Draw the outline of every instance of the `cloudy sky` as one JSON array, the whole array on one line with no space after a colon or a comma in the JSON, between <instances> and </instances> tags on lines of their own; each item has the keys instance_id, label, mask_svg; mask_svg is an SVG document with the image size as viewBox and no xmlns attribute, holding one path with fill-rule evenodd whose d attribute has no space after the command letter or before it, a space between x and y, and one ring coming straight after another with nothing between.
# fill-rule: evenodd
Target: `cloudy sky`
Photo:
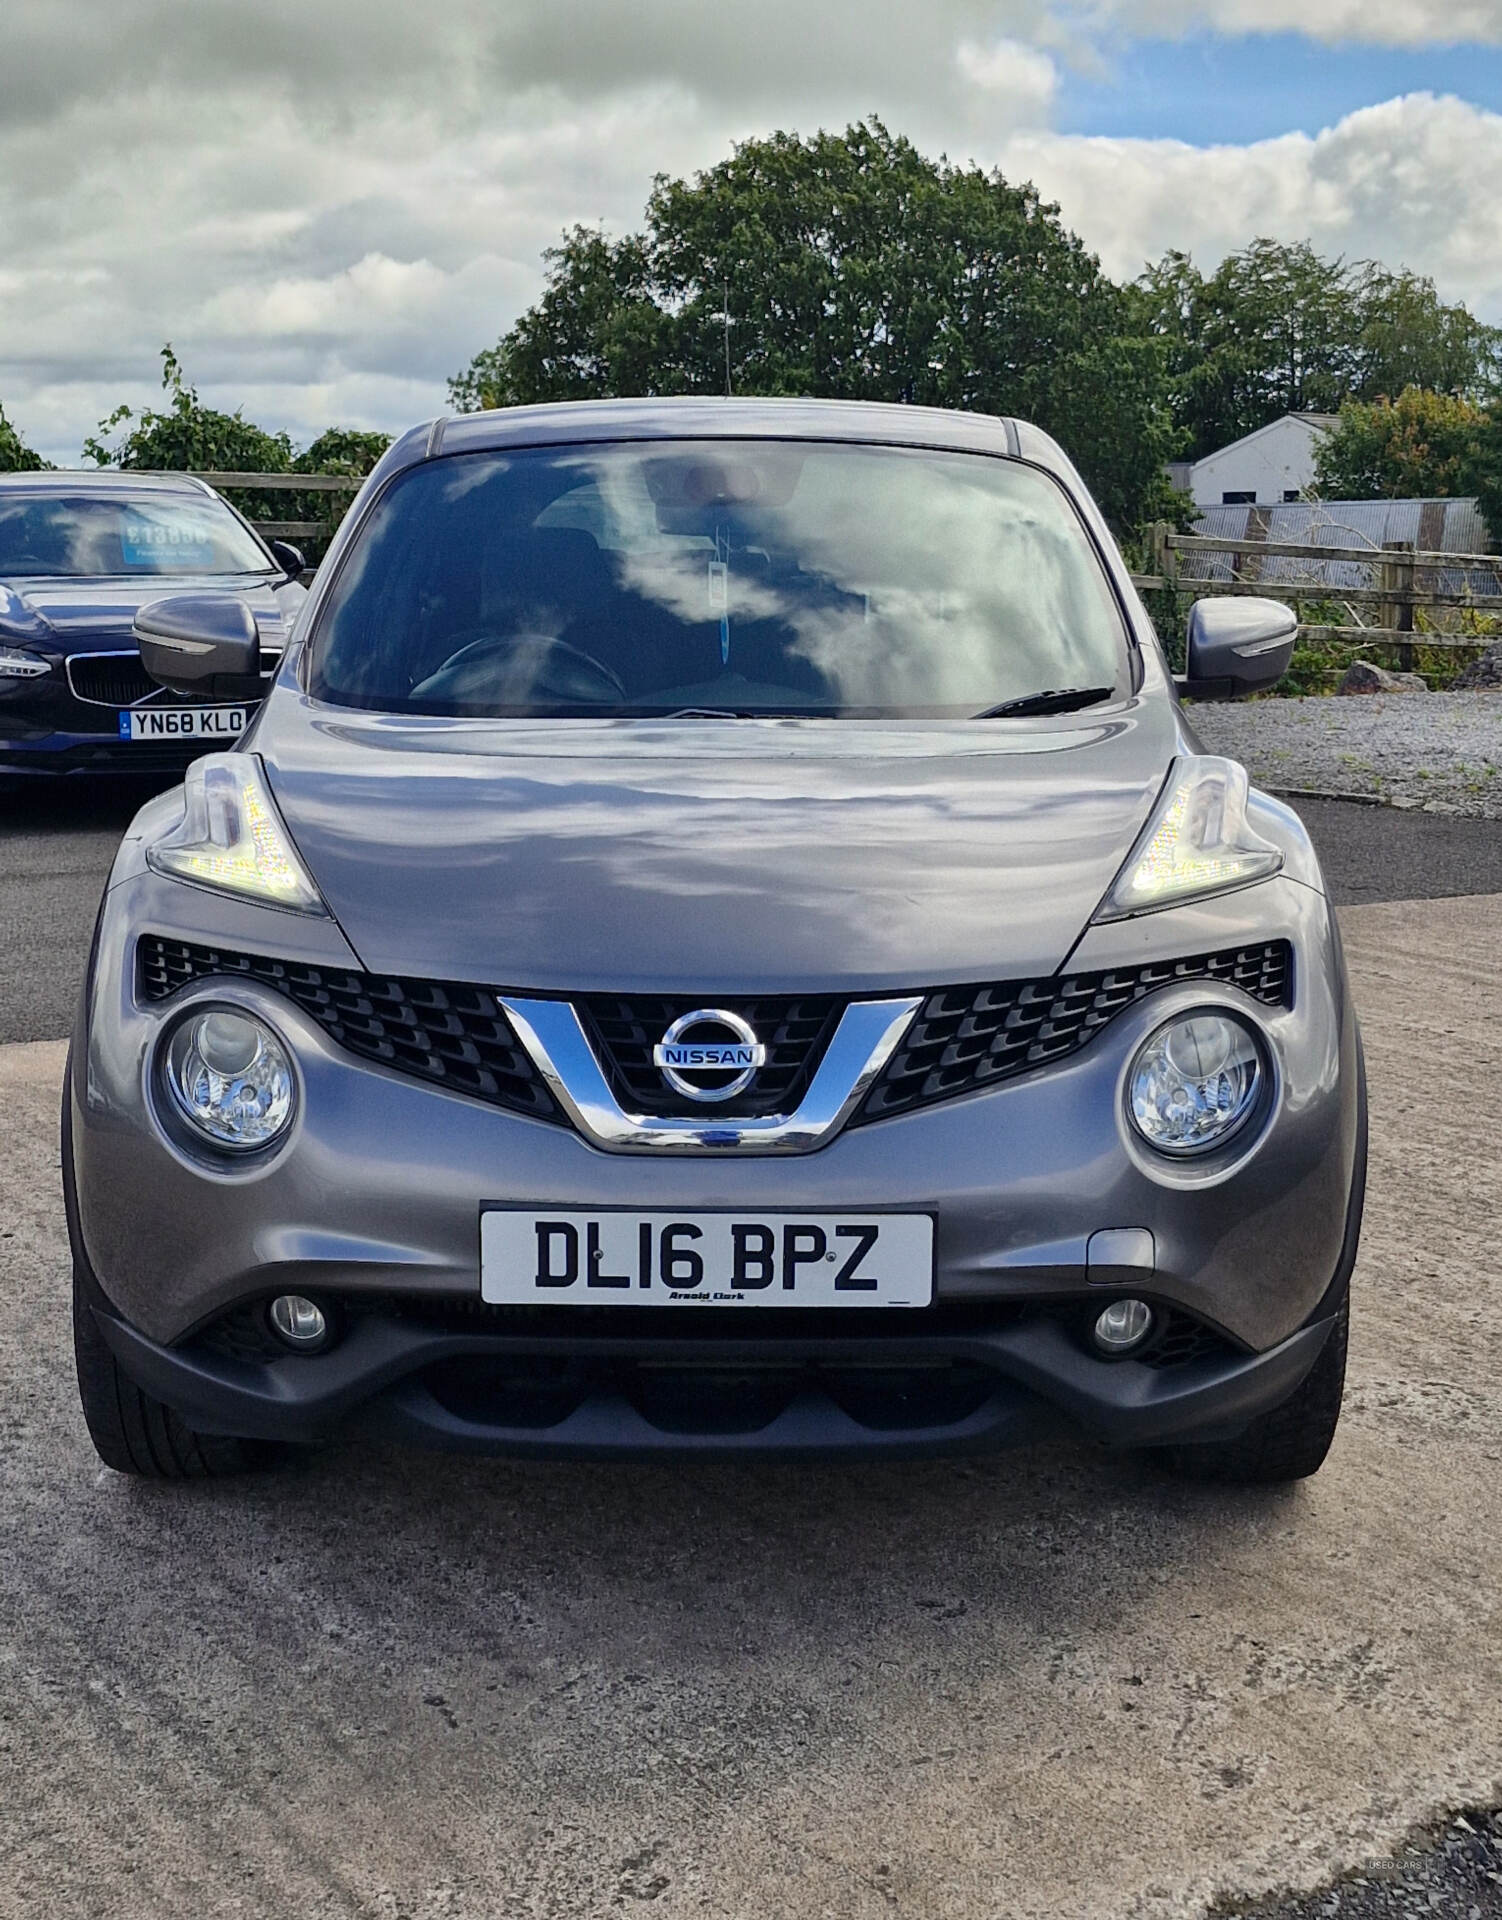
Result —
<instances>
[{"instance_id":1,"label":"cloudy sky","mask_svg":"<svg viewBox=\"0 0 1502 1920\"><path fill-rule=\"evenodd\" d=\"M1207 264L1260 233L1430 272L1443 292L1502 322L1502 0L328 0L5 0L0 83L0 403L31 444L63 463L113 404L155 397L160 344L170 338L204 397L307 441L328 424L399 427L441 408L446 377L497 336L539 289L539 254L566 223L602 220L617 232L637 222L652 174L713 165L736 139L782 127L840 126L873 109L924 147L1033 178L1119 277L1174 245Z\"/></svg>"}]
</instances>

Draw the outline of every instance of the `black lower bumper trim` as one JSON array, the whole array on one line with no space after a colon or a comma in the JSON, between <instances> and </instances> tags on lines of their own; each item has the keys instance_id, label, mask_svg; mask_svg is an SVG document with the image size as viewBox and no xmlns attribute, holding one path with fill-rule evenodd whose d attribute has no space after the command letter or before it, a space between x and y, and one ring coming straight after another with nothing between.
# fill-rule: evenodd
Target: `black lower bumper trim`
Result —
<instances>
[{"instance_id":1,"label":"black lower bumper trim","mask_svg":"<svg viewBox=\"0 0 1502 1920\"><path fill-rule=\"evenodd\" d=\"M100 1304L93 1309L120 1364L145 1390L176 1409L199 1431L294 1442L317 1442L352 1428L442 1448L503 1454L590 1458L692 1454L702 1458L893 1456L983 1451L1030 1439L1068 1422L1111 1444L1137 1447L1226 1437L1294 1391L1317 1358L1332 1322L1322 1318L1263 1354L1224 1354L1165 1369L1090 1357L1054 1320L1038 1317L988 1331L855 1338L655 1340L629 1335L583 1339L435 1330L384 1316L362 1316L339 1345L321 1355L246 1361L190 1346L158 1346ZM776 1381L798 1376L793 1389L758 1411L754 1391L740 1425L719 1396L717 1417L697 1426L629 1388L647 1373L747 1377L761 1367ZM946 1418L933 1394L910 1395L911 1421L902 1424L902 1396L881 1408L879 1392L854 1401L843 1386L854 1375L913 1370L937 1378L947 1367L963 1387ZM501 1373L556 1370L583 1383L549 1405L546 1393L522 1408L502 1393L491 1402L475 1384L487 1364ZM454 1382L468 1363L467 1387Z\"/></svg>"}]
</instances>

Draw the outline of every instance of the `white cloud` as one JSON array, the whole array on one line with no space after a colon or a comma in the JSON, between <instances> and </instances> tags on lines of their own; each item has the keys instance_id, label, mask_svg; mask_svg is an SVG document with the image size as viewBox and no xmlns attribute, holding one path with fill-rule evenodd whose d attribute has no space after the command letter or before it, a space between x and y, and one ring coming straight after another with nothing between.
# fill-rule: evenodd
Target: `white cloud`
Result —
<instances>
[{"instance_id":1,"label":"white cloud","mask_svg":"<svg viewBox=\"0 0 1502 1920\"><path fill-rule=\"evenodd\" d=\"M1374 258L1431 274L1447 297L1464 299L1492 320L1502 320L1502 117L1457 100L1419 94L1361 110L1315 136L1293 134L1249 145L1199 149L1177 142L1021 134L1007 142L1000 161L1007 173L1032 177L1117 276L1129 276L1170 246L1183 247L1207 265L1258 234L1312 241L1320 250Z\"/></svg>"},{"instance_id":2,"label":"white cloud","mask_svg":"<svg viewBox=\"0 0 1502 1920\"><path fill-rule=\"evenodd\" d=\"M954 59L962 77L992 106L1018 118L1044 118L1057 90L1058 74L1054 61L1047 53L1005 37L986 46L967 38L959 41Z\"/></svg>"},{"instance_id":3,"label":"white cloud","mask_svg":"<svg viewBox=\"0 0 1502 1920\"><path fill-rule=\"evenodd\" d=\"M1291 32L1332 44L1346 42L1410 47L1471 42L1502 43L1502 0L1097 0L1091 14L1128 30L1172 38L1207 29L1229 34Z\"/></svg>"},{"instance_id":4,"label":"white cloud","mask_svg":"<svg viewBox=\"0 0 1502 1920\"><path fill-rule=\"evenodd\" d=\"M682 174L716 163L735 139L781 127L837 127L874 109L923 146L1033 177L1116 273L1128 274L1172 244L1210 260L1261 232L1413 265L1502 320L1502 120L1460 102L1417 96L1354 115L1322 134L1200 151L1167 141L1086 139L1048 130L1062 69L1109 56L1113 33L1291 25L1306 34L1400 40L1502 35L1502 0L1206 0L719 0L659 0L629 8L614 0L323 0L7 0L0 78L0 400L25 435L55 458L75 459L82 437L119 399L146 405L159 398L157 349L170 338L205 398L310 440L327 423L397 427L443 405L443 379L496 337L541 286L541 251L574 221L635 225L655 171Z\"/></svg>"}]
</instances>

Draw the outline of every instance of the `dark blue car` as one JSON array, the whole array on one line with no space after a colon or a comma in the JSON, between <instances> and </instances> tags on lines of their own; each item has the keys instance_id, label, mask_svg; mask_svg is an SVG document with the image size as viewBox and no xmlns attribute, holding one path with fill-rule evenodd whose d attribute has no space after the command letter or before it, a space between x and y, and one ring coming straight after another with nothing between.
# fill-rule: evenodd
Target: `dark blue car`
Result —
<instances>
[{"instance_id":1,"label":"dark blue car","mask_svg":"<svg viewBox=\"0 0 1502 1920\"><path fill-rule=\"evenodd\" d=\"M264 542L212 488L188 475L45 472L0 475L0 774L98 769L176 770L206 751L233 745L253 713L256 702L226 702L169 693L146 675L131 626L139 607L168 593L222 589L247 601L260 632L262 672L273 672L305 593L296 578L303 561L295 548Z\"/></svg>"}]
</instances>

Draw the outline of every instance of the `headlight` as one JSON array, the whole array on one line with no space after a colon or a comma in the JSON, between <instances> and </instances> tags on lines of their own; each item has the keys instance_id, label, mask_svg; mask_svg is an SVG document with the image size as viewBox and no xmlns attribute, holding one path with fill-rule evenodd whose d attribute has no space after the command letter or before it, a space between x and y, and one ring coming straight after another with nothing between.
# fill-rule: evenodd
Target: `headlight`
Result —
<instances>
[{"instance_id":1,"label":"headlight","mask_svg":"<svg viewBox=\"0 0 1502 1920\"><path fill-rule=\"evenodd\" d=\"M1169 1021L1146 1040L1133 1060L1128 1089L1129 1114L1137 1131L1150 1146L1169 1154L1191 1153L1220 1145L1247 1119L1258 1099L1263 1075L1260 1050L1248 1030L1234 1019L1220 1013L1198 1012Z\"/></svg>"},{"instance_id":2,"label":"headlight","mask_svg":"<svg viewBox=\"0 0 1502 1920\"><path fill-rule=\"evenodd\" d=\"M191 764L185 779L185 817L173 831L145 851L148 864L160 872L224 892L249 897L277 907L312 914L326 914L326 908L279 815L255 754L231 752L207 755Z\"/></svg>"},{"instance_id":3,"label":"headlight","mask_svg":"<svg viewBox=\"0 0 1502 1920\"><path fill-rule=\"evenodd\" d=\"M22 679L36 677L47 674L51 669L50 664L46 659L20 648L0 647L0 679Z\"/></svg>"},{"instance_id":4,"label":"headlight","mask_svg":"<svg viewBox=\"0 0 1502 1920\"><path fill-rule=\"evenodd\" d=\"M1096 921L1117 919L1177 904L1189 898L1227 891L1273 875L1283 866L1283 854L1257 833L1246 820L1248 777L1240 763L1217 756L1192 756L1177 760L1157 807L1095 915Z\"/></svg>"},{"instance_id":5,"label":"headlight","mask_svg":"<svg viewBox=\"0 0 1502 1920\"><path fill-rule=\"evenodd\" d=\"M220 1147L239 1151L264 1147L280 1136L291 1122L295 1101L294 1077L285 1048L271 1029L252 1015L220 1006L191 1014L174 1030L167 1047L163 1077L176 1110L203 1137Z\"/></svg>"}]
</instances>

